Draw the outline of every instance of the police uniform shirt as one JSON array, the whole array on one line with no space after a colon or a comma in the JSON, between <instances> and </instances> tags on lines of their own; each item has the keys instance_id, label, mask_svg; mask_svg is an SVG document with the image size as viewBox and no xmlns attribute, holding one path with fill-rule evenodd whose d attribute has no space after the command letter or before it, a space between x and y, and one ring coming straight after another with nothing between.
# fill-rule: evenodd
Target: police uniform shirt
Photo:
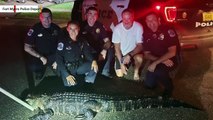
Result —
<instances>
[{"instance_id":1,"label":"police uniform shirt","mask_svg":"<svg viewBox=\"0 0 213 120\"><path fill-rule=\"evenodd\" d=\"M174 29L171 28L164 25L161 25L156 32L152 32L151 30L147 30L144 34L144 41L143 45L144 51L150 51L152 55L156 56L157 57L163 56L164 54L168 52L168 48L172 46L176 46L177 48L177 52L178 52L180 48L179 43L178 37Z\"/></svg>"},{"instance_id":2,"label":"police uniform shirt","mask_svg":"<svg viewBox=\"0 0 213 120\"><path fill-rule=\"evenodd\" d=\"M92 27L88 25L87 21L84 21L81 27L82 30L81 33L86 36L88 42L92 47L93 48L98 52L100 52L103 48L104 42L103 40L108 37L107 33L102 23L101 23L97 21L95 23Z\"/></svg>"},{"instance_id":3,"label":"police uniform shirt","mask_svg":"<svg viewBox=\"0 0 213 120\"><path fill-rule=\"evenodd\" d=\"M67 35L66 34L65 38L61 38L59 43L58 44L56 55L57 55L56 59L57 65L58 63L58 68L61 72L67 76L69 75L65 66L66 63L70 63L82 60L93 61L93 57L91 53L89 44L82 38L78 38L78 40L76 41L71 40L71 38Z\"/></svg>"},{"instance_id":4,"label":"police uniform shirt","mask_svg":"<svg viewBox=\"0 0 213 120\"><path fill-rule=\"evenodd\" d=\"M54 54L56 50L58 41L58 38L60 34L61 29L56 24L52 23L51 24L50 28L44 28L41 23L37 23L28 31L27 36L25 43L33 46L36 51L41 54L45 56L48 55Z\"/></svg>"}]
</instances>

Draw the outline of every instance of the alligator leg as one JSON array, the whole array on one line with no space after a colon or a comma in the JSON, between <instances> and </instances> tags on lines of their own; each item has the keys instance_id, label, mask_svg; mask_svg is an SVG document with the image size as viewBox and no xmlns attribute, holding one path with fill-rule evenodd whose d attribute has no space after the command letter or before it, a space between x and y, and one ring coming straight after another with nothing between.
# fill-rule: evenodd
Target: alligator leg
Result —
<instances>
[{"instance_id":1,"label":"alligator leg","mask_svg":"<svg viewBox=\"0 0 213 120\"><path fill-rule=\"evenodd\" d=\"M83 114L80 114L75 117L75 119L80 120L92 120L95 116L97 113L90 109L84 109L82 110Z\"/></svg>"},{"instance_id":2,"label":"alligator leg","mask_svg":"<svg viewBox=\"0 0 213 120\"><path fill-rule=\"evenodd\" d=\"M42 111L35 115L29 118L29 120L49 120L51 116L55 115L54 114L52 110L50 109L46 109L45 112Z\"/></svg>"}]
</instances>

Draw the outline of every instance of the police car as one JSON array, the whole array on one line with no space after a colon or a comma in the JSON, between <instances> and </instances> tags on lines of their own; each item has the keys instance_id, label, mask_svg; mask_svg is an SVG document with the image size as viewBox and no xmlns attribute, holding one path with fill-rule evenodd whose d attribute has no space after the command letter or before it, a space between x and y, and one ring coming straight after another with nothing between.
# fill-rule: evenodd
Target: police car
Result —
<instances>
[{"instance_id":1,"label":"police car","mask_svg":"<svg viewBox=\"0 0 213 120\"><path fill-rule=\"evenodd\" d=\"M87 8L91 6L95 6L99 11L99 19L105 26L108 31L112 31L114 27L117 23L121 21L121 14L124 9L128 8L132 8L135 12L135 17L137 21L142 23L145 28L144 20L144 16L148 11L153 10L159 13L162 17L164 23L172 24L176 29L182 44L190 44L192 43L198 45L204 40L213 40L213 0L79 0L82 1L81 6L76 9L81 9L82 19L84 19L85 12Z\"/></svg>"}]
</instances>

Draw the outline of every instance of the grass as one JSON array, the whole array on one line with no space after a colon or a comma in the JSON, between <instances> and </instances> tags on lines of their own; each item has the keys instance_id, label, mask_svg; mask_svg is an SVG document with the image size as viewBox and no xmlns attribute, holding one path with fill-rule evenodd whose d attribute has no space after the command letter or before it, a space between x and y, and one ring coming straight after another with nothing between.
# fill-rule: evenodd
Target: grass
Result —
<instances>
[{"instance_id":1,"label":"grass","mask_svg":"<svg viewBox=\"0 0 213 120\"><path fill-rule=\"evenodd\" d=\"M0 4L6 3L5 2L4 0L0 0Z\"/></svg>"},{"instance_id":2,"label":"grass","mask_svg":"<svg viewBox=\"0 0 213 120\"><path fill-rule=\"evenodd\" d=\"M52 12L53 16L53 19L57 19L70 20L71 12ZM20 13L19 15L18 13L16 17L19 18L38 18L39 16L39 14L37 13Z\"/></svg>"},{"instance_id":3,"label":"grass","mask_svg":"<svg viewBox=\"0 0 213 120\"><path fill-rule=\"evenodd\" d=\"M71 11L73 7L73 2L68 2L60 4L56 4L52 5L46 7L50 9L51 9L51 10L53 14L53 19L57 19L70 20L71 12ZM37 13L20 13L19 15L18 13L16 17L19 18L38 18L39 14Z\"/></svg>"},{"instance_id":4,"label":"grass","mask_svg":"<svg viewBox=\"0 0 213 120\"><path fill-rule=\"evenodd\" d=\"M71 10L73 7L74 3L72 2L68 2L64 3L55 5L48 6L48 8L50 8L52 10L66 10L71 11Z\"/></svg>"}]
</instances>

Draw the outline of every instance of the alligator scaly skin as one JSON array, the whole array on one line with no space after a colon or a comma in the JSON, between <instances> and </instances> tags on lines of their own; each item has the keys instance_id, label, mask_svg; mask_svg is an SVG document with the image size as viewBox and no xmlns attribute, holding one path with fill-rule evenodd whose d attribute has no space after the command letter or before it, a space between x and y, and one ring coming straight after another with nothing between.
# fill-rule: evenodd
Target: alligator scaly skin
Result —
<instances>
[{"instance_id":1,"label":"alligator scaly skin","mask_svg":"<svg viewBox=\"0 0 213 120\"><path fill-rule=\"evenodd\" d=\"M151 108L158 107L156 108L169 107L192 107L189 105L185 104L182 102L175 100L171 98L153 97L124 97L120 96L114 97L116 96L103 95L88 93L80 93L69 92L65 93L57 93L50 96L44 95L43 96L32 99L27 99L28 103L32 105L32 103L34 107L40 109L44 111L44 113L38 114L30 118L32 120L47 120L53 115L70 115L75 116L75 117L80 119L81 118L87 120L92 120L98 112L111 112L122 111L126 111L145 108ZM49 114L44 114L47 113Z\"/></svg>"}]
</instances>

